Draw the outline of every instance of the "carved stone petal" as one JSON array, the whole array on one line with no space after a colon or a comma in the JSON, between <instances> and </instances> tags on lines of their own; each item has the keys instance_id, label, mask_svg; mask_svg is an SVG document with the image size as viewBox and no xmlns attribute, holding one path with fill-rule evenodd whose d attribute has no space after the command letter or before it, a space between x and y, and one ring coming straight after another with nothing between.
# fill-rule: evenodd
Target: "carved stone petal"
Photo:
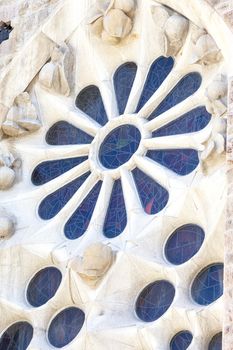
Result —
<instances>
[{"instance_id":1,"label":"carved stone petal","mask_svg":"<svg viewBox=\"0 0 233 350\"><path fill-rule=\"evenodd\" d=\"M15 171L10 168L6 166L2 166L1 168L0 166L0 190L5 190L11 188L14 182L15 178Z\"/></svg>"},{"instance_id":2,"label":"carved stone petal","mask_svg":"<svg viewBox=\"0 0 233 350\"><path fill-rule=\"evenodd\" d=\"M153 7L152 12L155 23L157 28L161 30L163 30L164 27L169 17L169 13L168 12L165 8L160 6L155 6L157 7Z\"/></svg>"},{"instance_id":3,"label":"carved stone petal","mask_svg":"<svg viewBox=\"0 0 233 350\"><path fill-rule=\"evenodd\" d=\"M9 136L14 137L24 133L24 130L21 128L20 128L18 124L12 121L10 121L6 120L2 125L2 129L4 133L5 134Z\"/></svg>"},{"instance_id":4,"label":"carved stone petal","mask_svg":"<svg viewBox=\"0 0 233 350\"><path fill-rule=\"evenodd\" d=\"M130 18L122 11L117 9L111 9L106 15L104 18L103 25L105 30L109 35L114 37L123 38L127 36L130 32L132 29L132 22Z\"/></svg>"},{"instance_id":5,"label":"carved stone petal","mask_svg":"<svg viewBox=\"0 0 233 350\"><path fill-rule=\"evenodd\" d=\"M38 130L41 126L42 125L40 121L38 120L33 120L29 118L25 118L20 120L19 119L18 124L19 126L27 130L32 132Z\"/></svg>"},{"instance_id":6,"label":"carved stone petal","mask_svg":"<svg viewBox=\"0 0 233 350\"><path fill-rule=\"evenodd\" d=\"M8 239L13 235L14 231L14 224L13 222L9 217L5 216L0 216L0 239Z\"/></svg>"},{"instance_id":7,"label":"carved stone petal","mask_svg":"<svg viewBox=\"0 0 233 350\"><path fill-rule=\"evenodd\" d=\"M119 43L120 39L116 37L114 37L110 35L104 30L103 31L101 37L103 41L109 44L115 45Z\"/></svg>"},{"instance_id":8,"label":"carved stone petal","mask_svg":"<svg viewBox=\"0 0 233 350\"><path fill-rule=\"evenodd\" d=\"M92 24L91 27L92 31L95 35L100 36L103 30L103 16L99 17L98 16L98 20L97 18Z\"/></svg>"},{"instance_id":9,"label":"carved stone petal","mask_svg":"<svg viewBox=\"0 0 233 350\"><path fill-rule=\"evenodd\" d=\"M118 9L119 9L125 12L126 13L131 12L135 7L135 5L134 0L115 0L114 5L115 8Z\"/></svg>"},{"instance_id":10,"label":"carved stone petal","mask_svg":"<svg viewBox=\"0 0 233 350\"><path fill-rule=\"evenodd\" d=\"M181 16L177 14L173 14L167 21L165 27L165 32L167 36L171 42L175 42L180 40L184 40L187 34L189 25L188 21L182 16Z\"/></svg>"}]
</instances>

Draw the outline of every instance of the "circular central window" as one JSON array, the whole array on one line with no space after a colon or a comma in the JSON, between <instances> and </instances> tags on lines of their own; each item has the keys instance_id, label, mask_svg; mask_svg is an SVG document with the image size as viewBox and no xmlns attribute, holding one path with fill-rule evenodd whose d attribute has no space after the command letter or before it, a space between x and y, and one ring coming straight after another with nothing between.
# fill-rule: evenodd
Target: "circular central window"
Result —
<instances>
[{"instance_id":1,"label":"circular central window","mask_svg":"<svg viewBox=\"0 0 233 350\"><path fill-rule=\"evenodd\" d=\"M141 135L139 130L135 126L126 124L128 125L123 125L118 127L112 131L109 135L107 135L102 144L99 151L99 158L103 166L108 169L115 169L128 161L132 156L138 148L139 144L141 140Z\"/></svg>"}]
</instances>

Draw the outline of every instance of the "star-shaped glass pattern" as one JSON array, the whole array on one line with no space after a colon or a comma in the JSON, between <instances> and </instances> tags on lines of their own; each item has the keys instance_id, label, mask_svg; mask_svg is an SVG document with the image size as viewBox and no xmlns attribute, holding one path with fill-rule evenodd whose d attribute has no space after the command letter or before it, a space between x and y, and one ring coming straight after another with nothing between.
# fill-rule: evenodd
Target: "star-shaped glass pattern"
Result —
<instances>
[{"instance_id":1,"label":"star-shaped glass pattern","mask_svg":"<svg viewBox=\"0 0 233 350\"><path fill-rule=\"evenodd\" d=\"M127 213L125 201L125 196L119 168L126 166L130 170L142 208L147 215L153 215L162 211L166 206L169 200L168 189L155 179L156 175L148 174L136 164L135 158L138 154L145 159L156 164L178 176L185 176L193 172L199 164L198 150L193 148L168 146L163 148L154 146L154 140L161 140L166 137L184 134L195 134L206 127L210 121L211 116L201 104L182 115L178 115L165 123L162 127L154 127L145 138L144 132L147 128L147 124L159 117L176 105L195 94L201 85L202 79L200 74L196 72L191 72L179 80L163 100L144 118L140 114L145 105L150 105L150 99L165 81L173 69L174 61L172 57L159 57L152 64L149 70L138 102L129 122L127 113L125 114L129 97L133 88L138 69L134 62L128 62L118 67L113 77L113 85L121 123L111 129L112 121L107 114L100 90L97 86L91 85L84 88L78 95L75 102L76 106L83 115L91 120L98 129L96 136L64 120L60 120L50 127L45 138L48 145L59 146L61 158L44 161L37 165L32 174L32 181L34 185L39 186L44 185L71 170L79 167L85 162L90 160L90 154L66 158L61 150L69 145L82 145L87 146L89 150L96 146L96 138L100 139L98 133L110 126L110 130L102 138L97 151L96 167L101 168L102 173L110 172L119 170L118 176L113 176L114 183L111 189L110 199L106 213L103 228L103 234L109 238L113 238L121 234L127 226ZM89 227L102 186L102 179L100 175L96 182L86 195L82 202L70 215L64 225L65 236L69 239L76 239L82 236ZM71 199L90 177L93 169L89 164L89 169L81 174L76 178L50 193L41 201L38 211L42 220L49 220L55 217L68 203ZM140 129L136 123L140 121Z\"/></svg>"},{"instance_id":2,"label":"star-shaped glass pattern","mask_svg":"<svg viewBox=\"0 0 233 350\"><path fill-rule=\"evenodd\" d=\"M222 262L217 264L214 264L207 267L198 274L193 283L191 290L193 299L200 305L209 305L220 297L223 293L223 266Z\"/></svg>"},{"instance_id":3,"label":"star-shaped glass pattern","mask_svg":"<svg viewBox=\"0 0 233 350\"><path fill-rule=\"evenodd\" d=\"M189 346L192 342L193 336L191 332L187 331L182 331L178 333L172 338L170 345L170 350L184 350L188 349Z\"/></svg>"}]
</instances>

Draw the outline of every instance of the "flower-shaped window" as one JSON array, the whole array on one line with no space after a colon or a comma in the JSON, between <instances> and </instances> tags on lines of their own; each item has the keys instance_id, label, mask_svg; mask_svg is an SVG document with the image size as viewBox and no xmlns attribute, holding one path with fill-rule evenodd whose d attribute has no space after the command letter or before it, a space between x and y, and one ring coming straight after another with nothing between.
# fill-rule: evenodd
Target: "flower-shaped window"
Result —
<instances>
[{"instance_id":1,"label":"flower-shaped window","mask_svg":"<svg viewBox=\"0 0 233 350\"><path fill-rule=\"evenodd\" d=\"M204 240L204 232L201 227L196 225L188 224L183 226L182 226L175 230L166 243L165 248L165 253L167 260L173 264L178 265L182 264L188 260L196 254L200 248Z\"/></svg>"},{"instance_id":2,"label":"flower-shaped window","mask_svg":"<svg viewBox=\"0 0 233 350\"><path fill-rule=\"evenodd\" d=\"M81 329L83 325L85 320L85 316L84 312L80 309L76 307L70 307L65 309L58 314L52 321L49 327L48 332L48 338L50 342L54 347L61 348L68 344L77 336Z\"/></svg>"},{"instance_id":3,"label":"flower-shaped window","mask_svg":"<svg viewBox=\"0 0 233 350\"><path fill-rule=\"evenodd\" d=\"M222 332L221 332L217 334L212 338L208 347L208 350L222 350Z\"/></svg>"},{"instance_id":4,"label":"flower-shaped window","mask_svg":"<svg viewBox=\"0 0 233 350\"><path fill-rule=\"evenodd\" d=\"M17 350L15 349L25 350L27 349L32 339L33 335L33 327L27 322L17 322L12 325L5 331L1 337L0 342L0 350Z\"/></svg>"},{"instance_id":5,"label":"flower-shaped window","mask_svg":"<svg viewBox=\"0 0 233 350\"><path fill-rule=\"evenodd\" d=\"M192 285L192 289L191 290L193 299L200 305L209 305L220 297L223 293L223 263L218 264L210 265L200 272L195 279Z\"/></svg>"},{"instance_id":6,"label":"flower-shaped window","mask_svg":"<svg viewBox=\"0 0 233 350\"><path fill-rule=\"evenodd\" d=\"M192 333L188 331L182 331L178 333L172 338L172 339L170 343L170 349L173 350L184 350L188 349L189 345L191 344L193 337Z\"/></svg>"},{"instance_id":7,"label":"flower-shaped window","mask_svg":"<svg viewBox=\"0 0 233 350\"><path fill-rule=\"evenodd\" d=\"M172 303L175 295L175 289L171 283L162 279L161 281L157 281L152 283L143 289L137 299L136 304L136 314L142 321L147 322L151 322L156 320L162 316L168 309Z\"/></svg>"},{"instance_id":8,"label":"flower-shaped window","mask_svg":"<svg viewBox=\"0 0 233 350\"><path fill-rule=\"evenodd\" d=\"M61 271L54 267L48 267L43 269L36 273L29 283L27 290L27 299L30 304L35 307L38 307L45 304L46 302L54 296L61 283L62 277Z\"/></svg>"},{"instance_id":9,"label":"flower-shaped window","mask_svg":"<svg viewBox=\"0 0 233 350\"><path fill-rule=\"evenodd\" d=\"M88 86L81 91L75 101L76 106L92 124L97 131L89 134L87 130L80 129L64 120L55 123L48 131L46 135L46 142L50 145L59 146L62 155L62 146L73 145L84 145L88 151L86 155L82 155L70 158L62 157L56 160L52 159L37 165L32 174L32 182L39 187L72 169L88 163L86 169L79 175L45 197L39 205L39 216L45 220L51 219L57 215L83 185L87 182L93 171L98 174L98 178L75 211L70 216L64 226L64 231L67 238L76 239L83 235L88 228L102 187L102 175L108 172L114 180L107 211L105 217L103 228L104 235L109 238L114 238L123 232L127 224L127 211L121 177L121 168L126 169L131 172L142 208L146 214L151 215L161 212L167 204L169 199L168 190L156 178L156 174L147 174L138 164L137 159L142 158L150 162L155 162L160 166L164 167L178 176L186 176L196 169L199 163L198 149L188 147L167 146L163 148L156 146L156 140L161 140L170 136L188 133L196 133L207 126L211 118L204 106L198 106L183 115L178 115L161 126L148 129L149 123L173 107L194 94L199 89L202 80L200 74L196 72L192 72L181 78L162 101L145 118L140 114L146 103L150 104L149 100L155 92L164 82L173 68L174 60L170 57L159 57L152 64L147 75L143 89L134 114L125 113L129 97L133 88L137 72L137 65L132 62L125 63L118 68L113 77L113 84L119 113L117 118L109 118L103 102L100 89L93 85Z\"/></svg>"}]
</instances>

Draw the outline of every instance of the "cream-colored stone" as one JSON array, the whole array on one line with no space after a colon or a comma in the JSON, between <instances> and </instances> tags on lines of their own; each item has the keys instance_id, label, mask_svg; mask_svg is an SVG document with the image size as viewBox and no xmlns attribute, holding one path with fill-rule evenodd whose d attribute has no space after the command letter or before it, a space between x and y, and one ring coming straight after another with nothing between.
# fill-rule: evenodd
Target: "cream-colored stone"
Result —
<instances>
[{"instance_id":1,"label":"cream-colored stone","mask_svg":"<svg viewBox=\"0 0 233 350\"><path fill-rule=\"evenodd\" d=\"M124 38L129 34L132 29L132 21L123 11L116 9L112 9L104 16L103 25L103 26L106 32L111 36L119 38Z\"/></svg>"},{"instance_id":2,"label":"cream-colored stone","mask_svg":"<svg viewBox=\"0 0 233 350\"><path fill-rule=\"evenodd\" d=\"M179 51L183 44L186 38L188 32L189 24L188 20L182 16L178 14L174 14L170 17L169 17L165 24L165 33L170 45L170 54L175 54Z\"/></svg>"},{"instance_id":3,"label":"cream-colored stone","mask_svg":"<svg viewBox=\"0 0 233 350\"><path fill-rule=\"evenodd\" d=\"M131 12L133 9L134 11L135 5L134 0L115 0L114 3L114 7L117 9L119 9L126 13Z\"/></svg>"},{"instance_id":4,"label":"cream-colored stone","mask_svg":"<svg viewBox=\"0 0 233 350\"><path fill-rule=\"evenodd\" d=\"M222 57L221 53L214 40L209 34L204 34L197 40L195 48L196 58L194 62L200 62L206 64L216 63L222 59Z\"/></svg>"},{"instance_id":5,"label":"cream-colored stone","mask_svg":"<svg viewBox=\"0 0 233 350\"><path fill-rule=\"evenodd\" d=\"M13 234L14 234L15 230L15 225L14 220L10 216L5 213L0 213L0 239L4 240L6 239L10 239Z\"/></svg>"},{"instance_id":6,"label":"cream-colored stone","mask_svg":"<svg viewBox=\"0 0 233 350\"><path fill-rule=\"evenodd\" d=\"M46 88L60 94L67 96L70 94L70 89L67 76L69 75L65 68L65 59L69 54L68 47L63 44L63 46L57 47L54 48L51 55L51 61L46 64L41 70L39 76L39 80L41 85Z\"/></svg>"}]
</instances>

